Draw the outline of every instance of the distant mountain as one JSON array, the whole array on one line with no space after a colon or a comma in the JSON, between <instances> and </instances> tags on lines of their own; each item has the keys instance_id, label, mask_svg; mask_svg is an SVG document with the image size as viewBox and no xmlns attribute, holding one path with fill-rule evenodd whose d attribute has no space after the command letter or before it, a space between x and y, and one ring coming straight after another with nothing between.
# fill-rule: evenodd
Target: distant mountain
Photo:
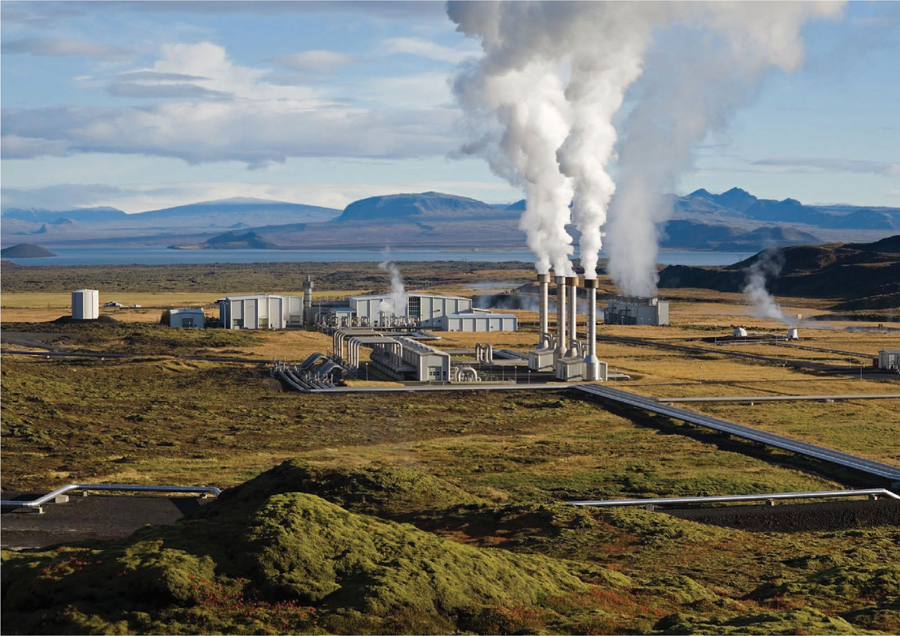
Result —
<instances>
[{"instance_id":1,"label":"distant mountain","mask_svg":"<svg viewBox=\"0 0 900 636\"><path fill-rule=\"evenodd\" d=\"M428 192L419 194L401 194L372 197L351 203L335 221L342 223L364 221L376 221L381 222L427 218L428 219L443 218L448 220L481 216L499 212L495 206L470 198L434 192Z\"/></svg>"},{"instance_id":2,"label":"distant mountain","mask_svg":"<svg viewBox=\"0 0 900 636\"><path fill-rule=\"evenodd\" d=\"M129 222L130 226L187 227L218 227L227 228L241 223L245 227L256 227L273 224L303 222L326 222L336 217L341 213L336 209L284 202L250 198L233 198L223 200L202 202L130 215Z\"/></svg>"},{"instance_id":3,"label":"distant mountain","mask_svg":"<svg viewBox=\"0 0 900 636\"><path fill-rule=\"evenodd\" d=\"M10 209L3 214L2 232L5 244L20 242L33 235L43 244L65 246L186 245L195 249L225 232L254 231L261 242L279 247L339 247L385 245L409 247L524 248L527 239L518 224L525 200L503 206L445 193L427 192L374 196L351 203L343 210L261 199L238 198L203 202L133 214L110 208L93 208L60 210ZM663 248L754 251L764 247L843 240L866 242L900 230L900 208L838 205L810 206L793 199L778 201L758 198L738 187L716 194L702 188L684 196L665 195L673 210L673 217L662 229ZM572 225L567 229L577 241L579 234Z\"/></svg>"},{"instance_id":4,"label":"distant mountain","mask_svg":"<svg viewBox=\"0 0 900 636\"><path fill-rule=\"evenodd\" d=\"M107 207L96 207L92 208L79 208L67 210L53 211L45 209L32 209L10 208L2 213L2 219L14 219L36 223L56 223L62 219L82 223L105 223L121 221L128 217L126 213L115 208Z\"/></svg>"},{"instance_id":5,"label":"distant mountain","mask_svg":"<svg viewBox=\"0 0 900 636\"><path fill-rule=\"evenodd\" d=\"M3 213L3 219L38 224L66 225L74 223L79 224L78 233L89 232L96 228L115 229L153 228L158 229L189 228L233 228L300 222L324 222L332 219L340 214L339 210L315 206L249 198L235 198L216 201L210 201L139 213L129 214L114 208L92 208L57 211L42 210L10 209Z\"/></svg>"},{"instance_id":6,"label":"distant mountain","mask_svg":"<svg viewBox=\"0 0 900 636\"><path fill-rule=\"evenodd\" d=\"M57 255L51 251L46 249L40 245L23 243L0 250L0 256L11 258L36 258L53 257Z\"/></svg>"},{"instance_id":7,"label":"distant mountain","mask_svg":"<svg viewBox=\"0 0 900 636\"><path fill-rule=\"evenodd\" d=\"M668 266L660 272L659 288L703 288L726 292L740 292L746 283L746 270L761 258L775 259L783 264L779 274L770 278L768 288L774 295L840 299L844 302L834 307L841 309L879 309L900 307L900 234L874 243L857 244L804 245L779 248L776 255L760 253L739 263L725 267Z\"/></svg>"},{"instance_id":8,"label":"distant mountain","mask_svg":"<svg viewBox=\"0 0 900 636\"><path fill-rule=\"evenodd\" d=\"M235 232L229 232L218 235L209 239L203 243L195 246L170 246L170 249L279 249L280 246L264 240L256 232L250 231L245 233Z\"/></svg>"}]
</instances>

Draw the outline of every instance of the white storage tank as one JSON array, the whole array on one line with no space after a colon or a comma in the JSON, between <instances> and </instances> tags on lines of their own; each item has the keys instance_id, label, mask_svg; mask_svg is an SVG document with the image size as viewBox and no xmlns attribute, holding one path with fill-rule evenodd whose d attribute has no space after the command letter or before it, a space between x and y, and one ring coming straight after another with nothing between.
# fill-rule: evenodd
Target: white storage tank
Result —
<instances>
[{"instance_id":1,"label":"white storage tank","mask_svg":"<svg viewBox=\"0 0 900 636\"><path fill-rule=\"evenodd\" d=\"M744 338L748 337L748 333L746 329L742 327L735 327L733 330L733 336L737 338Z\"/></svg>"},{"instance_id":2,"label":"white storage tank","mask_svg":"<svg viewBox=\"0 0 900 636\"><path fill-rule=\"evenodd\" d=\"M787 339L790 340L797 340L799 339L798 330L797 328L792 328L787 331Z\"/></svg>"},{"instance_id":3,"label":"white storage tank","mask_svg":"<svg viewBox=\"0 0 900 636\"><path fill-rule=\"evenodd\" d=\"M96 320L99 316L99 290L82 289L72 291L72 318L76 320Z\"/></svg>"}]
</instances>

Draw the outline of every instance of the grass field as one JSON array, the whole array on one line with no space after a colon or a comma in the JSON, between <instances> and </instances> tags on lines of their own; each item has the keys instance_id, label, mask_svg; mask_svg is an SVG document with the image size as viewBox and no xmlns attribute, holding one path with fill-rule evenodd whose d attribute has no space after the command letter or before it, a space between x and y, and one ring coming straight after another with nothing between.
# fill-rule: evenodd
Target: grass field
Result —
<instances>
[{"instance_id":1,"label":"grass field","mask_svg":"<svg viewBox=\"0 0 900 636\"><path fill-rule=\"evenodd\" d=\"M9 284L4 268L3 315L4 349L12 332L65 349L128 352L142 357L128 360L2 358L2 489L44 489L70 482L203 484L229 488L253 479L184 524L146 529L118 543L70 546L3 556L3 632L178 633L896 633L900 628L900 530L894 527L766 534L701 525L646 510L584 511L559 502L574 499L749 493L843 488L848 480L788 456L635 412L610 410L565 392L385 394L375 396L289 394L259 366L184 360L183 354L296 360L331 347L330 336L302 331L173 330L154 324L161 310L121 310L116 324L71 325L46 322L66 313L67 289L118 280L114 270L27 269L38 291L30 290L22 271ZM620 387L653 397L868 393L900 393L900 381L830 375L728 356L723 344L690 342L715 351L693 354L621 343L600 343L598 354L615 370L633 377ZM900 465L900 400L687 405L691 409ZM782 333L779 323L752 317L736 296L674 290L671 328L601 327L601 333L675 342L729 333L732 323ZM200 291L211 279L198 270L139 268L124 277L115 301L157 306L203 304L220 295ZM801 329L802 344L869 354L896 343L896 333L849 331L831 322L832 329ZM535 342L536 313L518 312L524 328L518 333L442 334L441 348L472 348L478 341L526 352ZM434 286L461 294L469 280L531 278L518 266L465 267L435 267ZM763 345L731 345L735 350L851 366L866 358ZM366 288L368 274L342 266L317 292L339 295ZM244 267L226 275L268 286L290 270ZM785 301L796 314L826 311L817 301ZM301 279L294 272L282 291ZM70 286L82 274L89 283Z\"/></svg>"}]
</instances>

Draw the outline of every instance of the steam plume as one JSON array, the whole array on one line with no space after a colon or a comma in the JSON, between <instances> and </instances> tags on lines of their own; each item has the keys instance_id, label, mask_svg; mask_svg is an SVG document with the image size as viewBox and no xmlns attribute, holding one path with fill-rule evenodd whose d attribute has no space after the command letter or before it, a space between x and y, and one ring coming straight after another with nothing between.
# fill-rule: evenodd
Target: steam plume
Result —
<instances>
[{"instance_id":1,"label":"steam plume","mask_svg":"<svg viewBox=\"0 0 900 636\"><path fill-rule=\"evenodd\" d=\"M465 112L470 141L462 151L485 156L494 172L525 191L527 202L520 224L537 259L538 272L570 273L569 256L573 251L566 226L572 219L581 233L580 251L586 277L593 277L608 211L607 244L610 257L609 271L621 293L646 296L656 294L657 226L671 216L671 207L662 194L675 187L678 176L690 164L692 148L712 130L723 127L729 116L752 96L766 71L775 67L790 73L800 67L803 51L800 29L809 18L839 14L839 3L749 3L449 2L448 14L460 31L481 41L484 56L466 67L457 77L453 88ZM634 83L634 103L619 144L618 191L606 168L615 160L617 133L612 121Z\"/></svg>"},{"instance_id":2,"label":"steam plume","mask_svg":"<svg viewBox=\"0 0 900 636\"><path fill-rule=\"evenodd\" d=\"M744 270L746 281L742 291L750 302L755 306L762 317L774 318L785 324L793 326L793 322L787 318L767 288L767 277L775 277L779 275L784 265L784 258L777 249L769 248L760 253L754 262Z\"/></svg>"},{"instance_id":3,"label":"steam plume","mask_svg":"<svg viewBox=\"0 0 900 636\"><path fill-rule=\"evenodd\" d=\"M379 268L389 273L391 280L391 289L389 298L384 300L379 303L379 311L391 316L404 316L406 312L407 296L400 272L395 263L390 260L388 250L383 253L385 260L379 263Z\"/></svg>"},{"instance_id":4,"label":"steam plume","mask_svg":"<svg viewBox=\"0 0 900 636\"><path fill-rule=\"evenodd\" d=\"M811 17L831 15L840 10L840 4L806 3L721 3L686 5L676 12L679 20L662 31L646 61L646 70L641 79L638 100L625 125L626 132L619 148L618 190L611 206L608 229L609 273L620 290L628 295L655 296L657 279L658 227L672 215L671 202L663 196L675 187L678 176L690 165L692 148L712 130L723 128L732 114L753 96L766 72L775 67L789 73L799 69L804 54L800 29Z\"/></svg>"}]
</instances>

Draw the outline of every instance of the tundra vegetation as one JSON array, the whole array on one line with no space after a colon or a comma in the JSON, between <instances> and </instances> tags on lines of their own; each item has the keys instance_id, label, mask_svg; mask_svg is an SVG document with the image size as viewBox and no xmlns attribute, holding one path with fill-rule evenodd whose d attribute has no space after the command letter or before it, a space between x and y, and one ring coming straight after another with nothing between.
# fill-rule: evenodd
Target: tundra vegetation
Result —
<instances>
[{"instance_id":1,"label":"tundra vegetation","mask_svg":"<svg viewBox=\"0 0 900 636\"><path fill-rule=\"evenodd\" d=\"M184 359L185 354L260 357L279 351L295 359L328 340L307 332L259 333L179 330L139 323L78 325L4 322L4 330L46 346L133 353L138 358L61 360L3 356L3 490L44 489L71 482L210 484L230 489L176 524L143 528L129 537L3 553L3 633L896 633L900 630L900 530L895 526L825 528L800 532L756 532L706 525L643 509L587 510L564 504L566 500L834 489L854 484L848 476L772 451L682 426L675 422L582 400L565 391L360 396L288 394L258 366ZM633 376L629 389L653 396L736 394L891 392L896 384L834 377L713 354L694 356L609 342L600 354ZM887 402L824 403L710 407L712 412L897 464L898 420ZM652 337L688 338L727 328L734 316L707 310L730 306L711 297L684 310L674 327L652 330ZM883 335L837 331L822 333L820 344L863 352L881 344ZM492 335L497 342L520 347L535 337L527 333ZM441 346L458 347L476 336L448 334ZM800 349L798 356L831 355Z\"/></svg>"}]
</instances>

